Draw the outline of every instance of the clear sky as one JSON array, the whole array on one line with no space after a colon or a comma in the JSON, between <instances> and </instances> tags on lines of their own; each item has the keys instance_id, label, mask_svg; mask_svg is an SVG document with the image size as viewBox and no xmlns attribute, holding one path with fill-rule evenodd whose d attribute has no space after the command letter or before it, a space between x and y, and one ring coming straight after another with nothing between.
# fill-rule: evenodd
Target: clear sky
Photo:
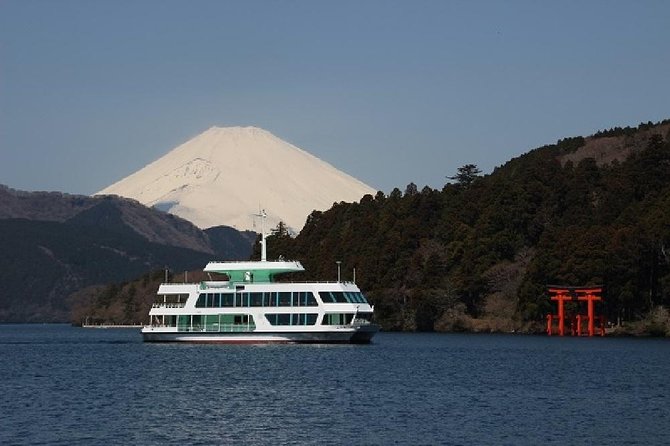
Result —
<instances>
[{"instance_id":1,"label":"clear sky","mask_svg":"<svg viewBox=\"0 0 670 446\"><path fill-rule=\"evenodd\" d=\"M386 193L412 182L440 189L460 165L474 162L486 173L516 156L564 137L591 134L602 129L670 118L670 1L448 1L338 0L334 1L114 0L0 0L0 183L19 189L91 194L132 173L210 126L251 125L262 127Z\"/></svg>"}]
</instances>

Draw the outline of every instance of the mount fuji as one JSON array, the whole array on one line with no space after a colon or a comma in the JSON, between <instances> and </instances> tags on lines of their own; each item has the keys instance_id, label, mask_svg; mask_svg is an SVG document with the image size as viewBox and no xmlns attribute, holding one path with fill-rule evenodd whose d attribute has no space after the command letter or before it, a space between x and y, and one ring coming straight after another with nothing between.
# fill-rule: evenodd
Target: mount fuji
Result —
<instances>
[{"instance_id":1,"label":"mount fuji","mask_svg":"<svg viewBox=\"0 0 670 446\"><path fill-rule=\"evenodd\" d=\"M360 200L365 194L375 194L375 190L318 158L262 129L254 127L212 127L129 176L100 191L95 195L116 195L134 199L145 205L154 207L186 219L202 229L222 225L231 226L239 230L261 230L254 222L253 215L264 209L267 215L266 228L273 228L280 220L296 233L304 226L307 216L314 210L326 210L336 202L344 201L351 202Z\"/></svg>"}]
</instances>

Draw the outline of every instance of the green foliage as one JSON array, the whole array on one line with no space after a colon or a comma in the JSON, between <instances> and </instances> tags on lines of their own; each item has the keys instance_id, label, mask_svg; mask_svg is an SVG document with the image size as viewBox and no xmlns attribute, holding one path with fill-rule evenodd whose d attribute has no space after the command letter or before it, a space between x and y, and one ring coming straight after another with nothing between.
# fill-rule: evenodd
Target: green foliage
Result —
<instances>
[{"instance_id":1,"label":"green foliage","mask_svg":"<svg viewBox=\"0 0 670 446\"><path fill-rule=\"evenodd\" d=\"M458 185L465 187L469 187L481 174L481 170L474 164L467 164L457 169L457 173L453 176L446 178L451 179L456 181Z\"/></svg>"},{"instance_id":2,"label":"green foliage","mask_svg":"<svg viewBox=\"0 0 670 446\"><path fill-rule=\"evenodd\" d=\"M512 318L517 327L528 327L530 322L541 328L544 315L552 309L546 294L546 284L555 283L572 285L603 284L606 289L604 311L609 319L642 317L657 305L670 305L670 145L660 136L650 138L647 148L620 162L599 166L592 157L562 165L559 156L576 151L586 143L584 137L566 138L553 145L540 148L515 159L484 177L474 164L463 166L453 178L457 184L448 184L439 192L426 187L420 191L410 182L403 195L397 187L388 195L365 196L359 203L338 203L329 211L312 213L300 235L292 239L279 231L269 238L270 250L275 245L285 257L301 260L307 269L306 280L335 278L337 260L342 262L343 279L349 280L355 267L357 282L374 304L378 320L386 330L423 330L472 328L472 318L496 316L494 308L517 308ZM511 322L498 321L498 327L509 327Z\"/></svg>"},{"instance_id":3,"label":"green foliage","mask_svg":"<svg viewBox=\"0 0 670 446\"><path fill-rule=\"evenodd\" d=\"M597 132L592 136L595 138L609 137L626 136L631 136L635 135L637 131L643 130L648 130L663 124L665 124L670 120L665 120L660 122L656 123L649 121L646 123L640 123L637 128L632 128L628 126L623 128L618 126L605 130L601 130Z\"/></svg>"},{"instance_id":4,"label":"green foliage","mask_svg":"<svg viewBox=\"0 0 670 446\"><path fill-rule=\"evenodd\" d=\"M585 138L580 136L578 137L566 138L562 139L557 142L556 147L560 153L565 154L574 152L585 144Z\"/></svg>"}]
</instances>

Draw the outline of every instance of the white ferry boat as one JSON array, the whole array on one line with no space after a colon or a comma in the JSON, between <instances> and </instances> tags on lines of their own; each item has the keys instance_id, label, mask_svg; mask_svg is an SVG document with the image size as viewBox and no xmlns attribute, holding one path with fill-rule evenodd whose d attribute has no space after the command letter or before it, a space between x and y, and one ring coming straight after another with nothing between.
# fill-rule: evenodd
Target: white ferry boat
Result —
<instances>
[{"instance_id":1,"label":"white ferry boat","mask_svg":"<svg viewBox=\"0 0 670 446\"><path fill-rule=\"evenodd\" d=\"M261 246L261 261L233 262L209 262L203 271L225 274L229 280L203 282L195 284L164 283L160 286L149 314L151 322L141 330L145 342L243 343L369 343L379 327L372 322L374 308L368 302L358 287L352 282L323 282L274 282L276 274L305 271L299 261L266 261L265 233L262 229Z\"/></svg>"}]
</instances>

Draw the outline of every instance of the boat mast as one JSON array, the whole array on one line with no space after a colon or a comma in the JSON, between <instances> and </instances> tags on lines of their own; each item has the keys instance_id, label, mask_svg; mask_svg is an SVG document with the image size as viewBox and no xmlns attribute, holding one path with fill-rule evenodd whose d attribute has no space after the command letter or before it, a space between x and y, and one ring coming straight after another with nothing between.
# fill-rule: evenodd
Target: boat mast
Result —
<instances>
[{"instance_id":1,"label":"boat mast","mask_svg":"<svg viewBox=\"0 0 670 446\"><path fill-rule=\"evenodd\" d=\"M254 215L261 218L261 261L263 262L267 261L266 245L265 232L265 219L268 217L264 209L258 214Z\"/></svg>"}]
</instances>

